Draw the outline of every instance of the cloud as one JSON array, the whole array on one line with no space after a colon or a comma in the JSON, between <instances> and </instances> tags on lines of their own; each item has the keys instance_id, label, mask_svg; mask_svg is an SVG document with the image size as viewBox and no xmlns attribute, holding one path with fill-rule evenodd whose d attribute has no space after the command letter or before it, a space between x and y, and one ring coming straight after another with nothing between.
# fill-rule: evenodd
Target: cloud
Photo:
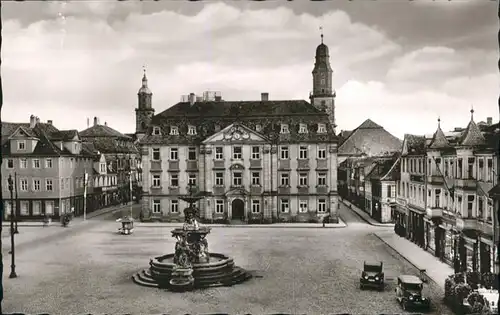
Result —
<instances>
[{"instance_id":1,"label":"cloud","mask_svg":"<svg viewBox=\"0 0 500 315\"><path fill-rule=\"evenodd\" d=\"M447 47L417 47L412 51L407 51L379 29L352 20L345 11L331 10L318 18L306 13L299 14L285 7L254 10L242 9L220 2L203 4L203 9L193 15L168 10L146 13L155 3L111 2L69 2L66 6L53 4L45 9L55 18L37 21L25 27L14 19L4 23L3 75L4 101L3 119L9 121L27 121L31 112L43 120L52 119L59 128L85 128L86 117L98 116L109 125L123 132L135 131L135 109L143 65L147 66L149 84L154 94L153 105L158 113L179 101L180 95L195 92L200 94L208 89L221 91L225 100L259 99L261 92L270 92L270 99L307 99L311 88L315 49L319 42L320 20L324 28L325 42L329 47L331 63L334 70L334 85L337 90L337 122L341 129L353 129L368 117L398 134L434 127L437 112L443 117L448 115L466 123L468 116L452 110L457 106L467 112L473 102L479 116L491 111L498 85L495 67L490 70L489 65L496 53L477 50L458 51ZM445 110L437 110L436 104L444 106ZM62 9L65 19L57 17Z\"/></svg>"}]
</instances>

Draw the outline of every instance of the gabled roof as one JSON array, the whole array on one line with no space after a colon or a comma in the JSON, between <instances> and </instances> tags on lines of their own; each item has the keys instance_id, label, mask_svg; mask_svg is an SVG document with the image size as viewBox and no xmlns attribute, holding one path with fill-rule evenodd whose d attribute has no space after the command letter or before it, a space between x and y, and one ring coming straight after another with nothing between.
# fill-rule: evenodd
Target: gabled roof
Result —
<instances>
[{"instance_id":1,"label":"gabled roof","mask_svg":"<svg viewBox=\"0 0 500 315\"><path fill-rule=\"evenodd\" d=\"M17 127L17 129L7 138L12 138L18 136L26 137L31 138L35 138L38 136L28 127L26 127L21 125Z\"/></svg>"},{"instance_id":2,"label":"gabled roof","mask_svg":"<svg viewBox=\"0 0 500 315\"><path fill-rule=\"evenodd\" d=\"M365 179L393 180L397 180L399 175L399 166L398 168L399 160L399 155L395 155L391 158L378 159L373 162L373 167L370 172L366 175Z\"/></svg>"},{"instance_id":3,"label":"gabled roof","mask_svg":"<svg viewBox=\"0 0 500 315\"><path fill-rule=\"evenodd\" d=\"M389 133L382 127L369 119L365 120L359 127L352 131L349 137L339 146L338 153L339 155L362 156L360 155L373 156L385 156L390 155L401 150L402 141L401 140Z\"/></svg>"},{"instance_id":4,"label":"gabled roof","mask_svg":"<svg viewBox=\"0 0 500 315\"><path fill-rule=\"evenodd\" d=\"M462 146L478 146L485 145L486 141L482 133L476 123L474 121L472 116L471 119L466 129L463 134L459 144Z\"/></svg>"},{"instance_id":5,"label":"gabled roof","mask_svg":"<svg viewBox=\"0 0 500 315\"><path fill-rule=\"evenodd\" d=\"M108 126L104 125L95 125L93 126L88 128L84 130L79 132L80 137L84 138L105 137L118 138L122 138L131 139L131 137L127 135L123 134L112 128Z\"/></svg>"}]
</instances>

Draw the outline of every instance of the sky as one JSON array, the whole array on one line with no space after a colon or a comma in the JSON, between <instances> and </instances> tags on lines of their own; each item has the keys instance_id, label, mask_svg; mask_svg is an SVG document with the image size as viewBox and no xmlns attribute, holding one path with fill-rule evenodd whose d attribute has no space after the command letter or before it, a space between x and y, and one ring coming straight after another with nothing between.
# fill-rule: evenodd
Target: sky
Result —
<instances>
[{"instance_id":1,"label":"sky","mask_svg":"<svg viewBox=\"0 0 500 315\"><path fill-rule=\"evenodd\" d=\"M304 1L237 1L227 2L209 1L199 2L177 1L142 2L134 1L2 2L3 39L2 52L2 78L4 103L1 115L2 121L28 122L31 114L39 117L41 121L52 120L56 128L84 130L94 117L123 133L135 132L135 110L144 67L153 93L153 108L159 113L180 101L181 95L193 92L199 95L208 90L221 92L224 100L260 100L260 92L268 92L270 100L307 99L312 87L312 73L315 50L320 41L320 25L323 29L325 44L329 47L336 101L336 115L337 131L354 129L367 119L371 119L401 139L405 133L424 134L435 132L438 116L444 131L466 126L471 118L471 107L476 122L492 117L494 122L499 121L498 19L496 2L487 0L339 1L318 2Z\"/></svg>"}]
</instances>

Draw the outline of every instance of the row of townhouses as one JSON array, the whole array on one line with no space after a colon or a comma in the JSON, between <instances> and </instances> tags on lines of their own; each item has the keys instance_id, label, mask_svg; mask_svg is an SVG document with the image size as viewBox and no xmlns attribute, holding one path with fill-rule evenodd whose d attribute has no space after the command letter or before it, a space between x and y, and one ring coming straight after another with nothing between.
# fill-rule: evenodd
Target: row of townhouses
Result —
<instances>
[{"instance_id":1,"label":"row of townhouses","mask_svg":"<svg viewBox=\"0 0 500 315\"><path fill-rule=\"evenodd\" d=\"M395 223L395 232L399 235L407 238L432 253L443 261L463 270L468 269L483 272L497 270L496 245L498 241L498 207L500 195L500 189L498 185L499 145L500 139L499 124L492 124L492 119L488 117L487 122L476 123L471 110L471 118L467 128L456 128L451 132L443 132L438 121L438 127L434 134L426 136L405 135L400 148L395 141L392 147L386 146L384 151L371 152L362 149L346 152L346 158L339 164L339 193L342 198L346 198L380 222L384 223L391 222ZM342 148L354 132L340 132L339 160L344 152ZM354 147L361 148L367 143L366 137L354 140ZM392 136L385 135L382 142L388 143Z\"/></svg>"},{"instance_id":2,"label":"row of townhouses","mask_svg":"<svg viewBox=\"0 0 500 315\"><path fill-rule=\"evenodd\" d=\"M44 123L32 114L27 123L1 122L2 138L2 169L4 218L9 220L13 209L18 220L40 219L47 215L56 218L63 214L73 210L76 215L82 215L85 206L87 212L128 200L130 195L129 187L140 187L141 175L139 152L130 136L121 134L106 125L99 125L96 117L93 126L81 132L74 130L58 130L50 119ZM9 191L9 176L13 182L13 192ZM135 188L135 194L140 197L140 188ZM133 185L125 184L125 175Z\"/></svg>"},{"instance_id":3,"label":"row of townhouses","mask_svg":"<svg viewBox=\"0 0 500 315\"><path fill-rule=\"evenodd\" d=\"M334 105L335 93L332 88L332 70L330 66L328 47L322 43L316 49L316 60L313 71L313 90L310 94L310 102L303 100L269 100L269 93L262 93L259 101L224 101L219 93L206 93L200 98L193 93L182 97L181 101L155 116L152 104L152 94L145 74L138 95L138 107L136 111L136 133L142 150L143 186L142 210L145 220L183 221L183 210L188 204L182 200L190 193L190 187L195 187L197 194L204 196L199 205L201 219L209 222L239 220L249 222L304 221L317 221L325 219L337 222L337 137L335 133Z\"/></svg>"}]
</instances>

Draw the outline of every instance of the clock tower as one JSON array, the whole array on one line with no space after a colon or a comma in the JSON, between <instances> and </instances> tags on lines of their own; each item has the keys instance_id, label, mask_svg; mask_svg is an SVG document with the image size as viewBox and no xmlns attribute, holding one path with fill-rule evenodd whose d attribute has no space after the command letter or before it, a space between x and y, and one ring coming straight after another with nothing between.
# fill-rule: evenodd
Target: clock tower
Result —
<instances>
[{"instance_id":1,"label":"clock tower","mask_svg":"<svg viewBox=\"0 0 500 315\"><path fill-rule=\"evenodd\" d=\"M336 95L334 90L332 88L332 76L333 72L329 60L329 49L323 42L323 34L321 34L321 44L316 48L315 64L312 72L313 80L313 90L310 95L310 102L318 109L327 113L334 130L335 132L335 99Z\"/></svg>"}]
</instances>

